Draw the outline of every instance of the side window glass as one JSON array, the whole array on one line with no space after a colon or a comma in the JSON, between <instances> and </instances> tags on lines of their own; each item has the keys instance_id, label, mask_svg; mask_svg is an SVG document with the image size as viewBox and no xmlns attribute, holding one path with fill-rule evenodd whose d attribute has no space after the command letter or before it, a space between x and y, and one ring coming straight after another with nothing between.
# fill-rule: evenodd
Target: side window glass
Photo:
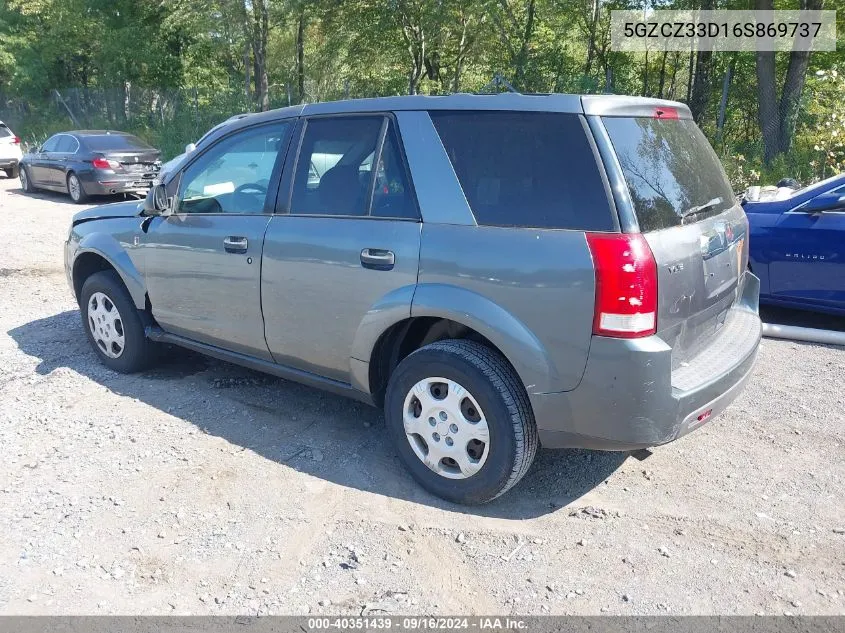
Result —
<instances>
[{"instance_id":1,"label":"side window glass","mask_svg":"<svg viewBox=\"0 0 845 633\"><path fill-rule=\"evenodd\" d=\"M575 114L528 112L470 112L430 111L430 115L457 176L467 200L479 225L603 231L613 230L613 217L598 166L579 117Z\"/></svg>"},{"instance_id":2,"label":"side window glass","mask_svg":"<svg viewBox=\"0 0 845 633\"><path fill-rule=\"evenodd\" d=\"M409 183L407 172L405 168L397 134L393 123L391 120L384 142L378 168L375 175L376 179L373 195L371 215L379 217L418 219L419 215L414 196Z\"/></svg>"},{"instance_id":3,"label":"side window glass","mask_svg":"<svg viewBox=\"0 0 845 633\"><path fill-rule=\"evenodd\" d=\"M60 136L56 135L47 140L42 147L42 152L53 152L57 151L58 142L60 141Z\"/></svg>"},{"instance_id":4,"label":"side window glass","mask_svg":"<svg viewBox=\"0 0 845 633\"><path fill-rule=\"evenodd\" d=\"M57 144L55 151L59 153L71 153L75 150L76 146L76 142L74 138L70 136L66 135L61 135Z\"/></svg>"},{"instance_id":5,"label":"side window glass","mask_svg":"<svg viewBox=\"0 0 845 633\"><path fill-rule=\"evenodd\" d=\"M366 216L368 209L368 195L371 179L372 157L375 151L383 121L381 116L347 117L310 119L307 123L299 154L294 181L290 213L295 214L353 216Z\"/></svg>"},{"instance_id":6,"label":"side window glass","mask_svg":"<svg viewBox=\"0 0 845 633\"><path fill-rule=\"evenodd\" d=\"M186 169L182 175L179 189L177 213L218 213L259 214L263 212L266 197L275 164L287 133L289 122L250 129L237 133L214 146Z\"/></svg>"}]
</instances>

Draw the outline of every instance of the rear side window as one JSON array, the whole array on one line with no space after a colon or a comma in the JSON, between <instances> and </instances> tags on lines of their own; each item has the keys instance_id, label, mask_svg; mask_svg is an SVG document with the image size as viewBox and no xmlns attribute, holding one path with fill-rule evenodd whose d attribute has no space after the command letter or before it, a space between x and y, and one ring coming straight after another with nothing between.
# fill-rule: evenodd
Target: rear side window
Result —
<instances>
[{"instance_id":1,"label":"rear side window","mask_svg":"<svg viewBox=\"0 0 845 633\"><path fill-rule=\"evenodd\" d=\"M520 112L430 111L430 115L448 155L476 220L481 225L609 231L615 228L603 180L579 116L573 114Z\"/></svg>"},{"instance_id":2,"label":"rear side window","mask_svg":"<svg viewBox=\"0 0 845 633\"><path fill-rule=\"evenodd\" d=\"M610 138L628 186L641 231L648 232L693 222L719 213L734 205L735 199L719 160L701 131L691 119L660 119L648 117L604 117L603 122Z\"/></svg>"},{"instance_id":3,"label":"rear side window","mask_svg":"<svg viewBox=\"0 0 845 633\"><path fill-rule=\"evenodd\" d=\"M3 138L12 136L12 134L8 127L3 124L0 124L0 138Z\"/></svg>"},{"instance_id":4,"label":"rear side window","mask_svg":"<svg viewBox=\"0 0 845 633\"><path fill-rule=\"evenodd\" d=\"M392 120L379 116L316 118L308 121L298 158L290 212L294 214L348 216L367 216L397 219L418 219L418 213L401 154L398 137Z\"/></svg>"}]
</instances>

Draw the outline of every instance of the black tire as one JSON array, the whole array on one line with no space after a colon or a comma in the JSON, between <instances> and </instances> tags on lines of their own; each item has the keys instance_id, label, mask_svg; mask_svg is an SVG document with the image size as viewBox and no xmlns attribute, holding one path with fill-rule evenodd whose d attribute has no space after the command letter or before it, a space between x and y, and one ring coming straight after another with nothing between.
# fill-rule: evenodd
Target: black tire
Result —
<instances>
[{"instance_id":1,"label":"black tire","mask_svg":"<svg viewBox=\"0 0 845 633\"><path fill-rule=\"evenodd\" d=\"M122 373L134 373L149 368L157 358L156 344L146 338L142 319L122 281L115 270L96 272L86 279L83 285L80 297L81 321L88 340L101 362L112 370ZM95 293L103 293L118 311L123 332L124 342L122 353L115 358L109 357L94 338L89 322L89 301Z\"/></svg>"},{"instance_id":2,"label":"black tire","mask_svg":"<svg viewBox=\"0 0 845 633\"><path fill-rule=\"evenodd\" d=\"M27 193L31 193L35 191L28 169L25 166L21 167L19 172L19 176L21 183L22 190Z\"/></svg>"},{"instance_id":3,"label":"black tire","mask_svg":"<svg viewBox=\"0 0 845 633\"><path fill-rule=\"evenodd\" d=\"M482 344L467 340L444 340L427 345L412 353L401 362L390 378L385 399L385 418L390 436L403 462L420 485L436 496L459 504L481 504L491 501L516 485L528 470L534 459L539 443L534 416L524 387L510 364L496 351ZM482 410L489 429L489 452L480 470L466 479L450 479L431 470L413 450L405 432L403 417L406 396L418 382L432 377L440 377L455 381L470 393Z\"/></svg>"},{"instance_id":4,"label":"black tire","mask_svg":"<svg viewBox=\"0 0 845 633\"><path fill-rule=\"evenodd\" d=\"M78 177L74 172L69 172L66 178L66 184L69 196L74 203L81 204L88 202L89 198L88 194L85 192L81 182ZM77 185L74 188L71 184L74 179Z\"/></svg>"},{"instance_id":5,"label":"black tire","mask_svg":"<svg viewBox=\"0 0 845 633\"><path fill-rule=\"evenodd\" d=\"M5 170L6 175L7 177L12 179L20 177L19 176L19 167L17 164L16 166L6 169Z\"/></svg>"}]
</instances>

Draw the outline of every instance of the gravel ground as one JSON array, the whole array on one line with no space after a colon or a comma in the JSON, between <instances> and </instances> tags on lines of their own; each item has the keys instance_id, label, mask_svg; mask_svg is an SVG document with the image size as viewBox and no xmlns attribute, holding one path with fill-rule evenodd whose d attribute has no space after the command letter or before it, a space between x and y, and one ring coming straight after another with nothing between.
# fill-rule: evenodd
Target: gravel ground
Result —
<instances>
[{"instance_id":1,"label":"gravel ground","mask_svg":"<svg viewBox=\"0 0 845 633\"><path fill-rule=\"evenodd\" d=\"M124 377L102 367L88 347L63 271L61 249L75 206L59 195L23 196L16 181L0 179L0 446L0 614L266 614L303 613L650 614L845 614L845 451L843 445L845 350L766 339L753 380L728 412L699 431L659 450L643 463L624 454L583 451L543 451L519 487L486 507L467 509L440 502L417 487L396 460L378 411L325 393L181 351L155 372Z\"/></svg>"}]
</instances>

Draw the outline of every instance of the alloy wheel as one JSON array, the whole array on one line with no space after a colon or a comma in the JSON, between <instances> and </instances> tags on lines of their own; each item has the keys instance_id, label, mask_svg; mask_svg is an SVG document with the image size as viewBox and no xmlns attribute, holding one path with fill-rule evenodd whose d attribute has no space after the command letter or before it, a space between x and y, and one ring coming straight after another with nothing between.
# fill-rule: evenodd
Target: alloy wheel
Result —
<instances>
[{"instance_id":1,"label":"alloy wheel","mask_svg":"<svg viewBox=\"0 0 845 633\"><path fill-rule=\"evenodd\" d=\"M69 194L73 201L77 201L80 199L81 191L81 186L78 178L74 175L72 173L68 179L68 184Z\"/></svg>"}]
</instances>

